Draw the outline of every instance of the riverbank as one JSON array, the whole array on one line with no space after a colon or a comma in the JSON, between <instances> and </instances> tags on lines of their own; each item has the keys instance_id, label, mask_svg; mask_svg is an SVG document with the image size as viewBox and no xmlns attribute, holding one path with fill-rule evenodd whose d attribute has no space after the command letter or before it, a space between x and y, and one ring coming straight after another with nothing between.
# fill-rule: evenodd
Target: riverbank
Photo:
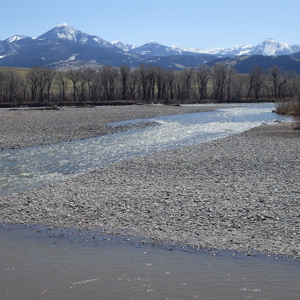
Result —
<instances>
[{"instance_id":1,"label":"riverbank","mask_svg":"<svg viewBox=\"0 0 300 300\"><path fill-rule=\"evenodd\" d=\"M300 258L300 238L298 234L300 227L300 184L299 180L300 168L300 132L294 130L291 124L265 125L240 134L200 145L162 152L132 159L104 167L99 170L61 182L0 198L0 222L11 223L43 224L51 226L86 228L104 228L105 233L122 233L149 238L159 243L183 244L199 248L214 249L228 249L250 253L256 250L272 254L279 254Z\"/></svg>"},{"instance_id":2,"label":"riverbank","mask_svg":"<svg viewBox=\"0 0 300 300\"><path fill-rule=\"evenodd\" d=\"M17 109L0 109L0 150L29 147L63 142L64 141L72 141L125 131L136 128L136 126L124 126L110 127L105 124L127 120L142 119L171 115L203 112L211 110L211 106L176 106L154 105L132 105L130 106L109 106L87 107L65 107L58 110ZM154 124L140 124L137 126L148 126Z\"/></svg>"}]
</instances>

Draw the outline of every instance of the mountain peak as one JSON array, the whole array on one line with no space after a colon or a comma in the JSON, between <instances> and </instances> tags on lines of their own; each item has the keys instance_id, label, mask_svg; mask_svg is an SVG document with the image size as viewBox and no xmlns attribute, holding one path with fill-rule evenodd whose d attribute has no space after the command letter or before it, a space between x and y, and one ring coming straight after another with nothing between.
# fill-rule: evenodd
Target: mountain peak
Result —
<instances>
[{"instance_id":1,"label":"mountain peak","mask_svg":"<svg viewBox=\"0 0 300 300\"><path fill-rule=\"evenodd\" d=\"M122 41L117 40L117 41L110 42L110 43L123 51L127 52L137 47L135 46L121 42Z\"/></svg>"},{"instance_id":2,"label":"mountain peak","mask_svg":"<svg viewBox=\"0 0 300 300\"><path fill-rule=\"evenodd\" d=\"M58 27L72 27L66 23L63 23L57 26Z\"/></svg>"},{"instance_id":3,"label":"mountain peak","mask_svg":"<svg viewBox=\"0 0 300 300\"><path fill-rule=\"evenodd\" d=\"M272 38L268 38L263 42L274 42L278 43L278 41Z\"/></svg>"},{"instance_id":4,"label":"mountain peak","mask_svg":"<svg viewBox=\"0 0 300 300\"><path fill-rule=\"evenodd\" d=\"M279 55L286 55L294 53L299 51L299 46L295 45L291 45L286 43L280 42L271 38L268 38L253 49L252 55L264 55L268 56Z\"/></svg>"},{"instance_id":5,"label":"mountain peak","mask_svg":"<svg viewBox=\"0 0 300 300\"><path fill-rule=\"evenodd\" d=\"M23 35L15 35L11 37L6 40L6 41L10 43L15 42L19 40L26 39L27 37Z\"/></svg>"},{"instance_id":6,"label":"mountain peak","mask_svg":"<svg viewBox=\"0 0 300 300\"><path fill-rule=\"evenodd\" d=\"M76 30L72 27L66 23L63 23L55 27L37 38L40 39L62 39L69 40L75 42L76 42L76 35L81 32L77 30Z\"/></svg>"}]
</instances>

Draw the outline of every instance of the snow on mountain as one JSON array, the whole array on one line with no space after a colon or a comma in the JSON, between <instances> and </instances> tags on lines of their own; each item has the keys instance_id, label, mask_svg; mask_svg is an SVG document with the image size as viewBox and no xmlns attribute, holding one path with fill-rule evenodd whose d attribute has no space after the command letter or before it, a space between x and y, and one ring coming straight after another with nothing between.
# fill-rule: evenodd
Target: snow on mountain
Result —
<instances>
[{"instance_id":1,"label":"snow on mountain","mask_svg":"<svg viewBox=\"0 0 300 300\"><path fill-rule=\"evenodd\" d=\"M121 42L122 41L112 41L114 42L109 42L112 44L117 47L123 51L127 52L131 50L136 48L136 46L135 46Z\"/></svg>"},{"instance_id":2,"label":"snow on mountain","mask_svg":"<svg viewBox=\"0 0 300 300\"><path fill-rule=\"evenodd\" d=\"M0 56L0 59L8 56L12 54L7 54L5 55Z\"/></svg>"},{"instance_id":3,"label":"snow on mountain","mask_svg":"<svg viewBox=\"0 0 300 300\"><path fill-rule=\"evenodd\" d=\"M5 60L7 65L13 65L14 57L20 56L18 64L23 63L23 66L30 66L31 62L35 64L39 63L41 56L40 51L44 51L43 57L47 57L48 60L55 61L59 56L61 60L91 60L96 61L101 64L111 64L113 60L115 66L124 63L134 65L142 61L162 65L166 67L177 66L188 66L197 65L217 58L241 56L242 55L252 55L275 56L292 54L300 51L300 45L293 45L279 42L273 39L268 39L256 46L248 45L237 45L228 49L216 47L212 48L193 48L181 47L174 45L170 47L151 41L143 45L138 47L124 43L120 41L110 42L104 40L97 36L88 34L76 29L65 23L51 29L37 38L33 38L20 35L16 35L0 42L0 58L3 64ZM32 61L28 62L27 57L33 55Z\"/></svg>"},{"instance_id":4,"label":"snow on mountain","mask_svg":"<svg viewBox=\"0 0 300 300\"><path fill-rule=\"evenodd\" d=\"M242 55L250 54L253 50L254 46L249 44L241 44L243 45L238 44L233 47L234 48L228 49L227 55L239 56Z\"/></svg>"},{"instance_id":5,"label":"snow on mountain","mask_svg":"<svg viewBox=\"0 0 300 300\"><path fill-rule=\"evenodd\" d=\"M107 48L136 54L149 57L152 56L189 55L210 54L208 55L225 56L256 55L264 55L268 56L285 55L291 54L300 51L300 45L293 45L276 41L276 40L269 38L256 46L248 45L236 45L232 48L227 49L218 47L210 48L193 48L181 47L174 45L170 47L162 45L152 41L138 47L127 44L120 41L109 42L104 40L97 36L87 34L74 28L66 23L63 23L43 34L36 39L39 40L50 40L61 39L94 47ZM19 46L19 42L34 40L22 35L16 35L4 41L10 49L15 51Z\"/></svg>"},{"instance_id":6,"label":"snow on mountain","mask_svg":"<svg viewBox=\"0 0 300 300\"><path fill-rule=\"evenodd\" d=\"M143 56L151 57L152 55L153 57L158 56L163 56L180 55L185 53L182 49L173 47L169 47L164 45L162 45L153 41L151 41L139 47L137 47L129 51Z\"/></svg>"},{"instance_id":7,"label":"snow on mountain","mask_svg":"<svg viewBox=\"0 0 300 300\"><path fill-rule=\"evenodd\" d=\"M211 54L221 56L229 56L252 55L262 55L269 56L286 55L294 53L300 51L300 45L292 45L285 43L279 42L273 39L268 38L257 46L247 44L243 45L236 45L232 48L227 49L221 48L180 48L184 51L188 51L197 53L202 54Z\"/></svg>"},{"instance_id":8,"label":"snow on mountain","mask_svg":"<svg viewBox=\"0 0 300 300\"><path fill-rule=\"evenodd\" d=\"M181 48L178 46L173 46L171 47L176 47L182 49L183 51L187 51L196 53L201 54L208 54L222 56L236 56L248 54L251 52L254 47L254 46L246 44L244 45L235 45L233 48L227 49L217 47L207 48L189 48L185 47Z\"/></svg>"},{"instance_id":9,"label":"snow on mountain","mask_svg":"<svg viewBox=\"0 0 300 300\"><path fill-rule=\"evenodd\" d=\"M23 35L15 35L11 37L6 40L8 43L12 43L23 39L26 39L27 37Z\"/></svg>"},{"instance_id":10,"label":"snow on mountain","mask_svg":"<svg viewBox=\"0 0 300 300\"><path fill-rule=\"evenodd\" d=\"M30 45L33 40L32 38L22 35L15 35L3 41L0 41L0 54L2 58L8 56L8 55L17 53L21 48Z\"/></svg>"},{"instance_id":11,"label":"snow on mountain","mask_svg":"<svg viewBox=\"0 0 300 300\"><path fill-rule=\"evenodd\" d=\"M218 47L210 48L194 48L182 47L175 45L172 46L172 47L177 49L181 49L183 51L187 51L196 53L201 54L214 54L212 55L220 54L220 53L225 50L222 48L216 48Z\"/></svg>"},{"instance_id":12,"label":"snow on mountain","mask_svg":"<svg viewBox=\"0 0 300 300\"><path fill-rule=\"evenodd\" d=\"M94 46L104 48L110 48L114 46L109 42L104 40L97 36L91 35L85 33L75 29L71 26L65 23L63 23L45 33L37 38L39 40L51 39L49 40L58 39L62 39L71 41L76 43L85 44L90 46Z\"/></svg>"},{"instance_id":13,"label":"snow on mountain","mask_svg":"<svg viewBox=\"0 0 300 300\"><path fill-rule=\"evenodd\" d=\"M252 55L264 55L268 56L281 55L288 55L300 51L300 45L293 45L285 43L280 42L270 38L269 38L264 41L255 47L254 48L251 52Z\"/></svg>"},{"instance_id":14,"label":"snow on mountain","mask_svg":"<svg viewBox=\"0 0 300 300\"><path fill-rule=\"evenodd\" d=\"M49 31L38 37L38 39L42 40L43 39L64 39L69 40L75 42L77 42L77 34L78 36L81 32L75 29L69 25L65 23L63 23L54 28Z\"/></svg>"}]
</instances>

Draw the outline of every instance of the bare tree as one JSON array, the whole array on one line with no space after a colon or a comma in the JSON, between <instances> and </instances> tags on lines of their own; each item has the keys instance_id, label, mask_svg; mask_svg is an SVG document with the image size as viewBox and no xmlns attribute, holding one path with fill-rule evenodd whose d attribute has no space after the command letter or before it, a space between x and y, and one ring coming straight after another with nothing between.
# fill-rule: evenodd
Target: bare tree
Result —
<instances>
[{"instance_id":1,"label":"bare tree","mask_svg":"<svg viewBox=\"0 0 300 300\"><path fill-rule=\"evenodd\" d=\"M116 79L118 75L118 69L114 67L108 66L103 66L101 70L101 77L104 91L104 95L106 100L111 100L115 98L115 91Z\"/></svg>"},{"instance_id":2,"label":"bare tree","mask_svg":"<svg viewBox=\"0 0 300 300\"><path fill-rule=\"evenodd\" d=\"M192 80L194 72L194 68L184 68L182 72L181 73L181 78L183 85L182 85L184 90L183 91L184 98L189 99L190 99L191 95L191 90Z\"/></svg>"},{"instance_id":3,"label":"bare tree","mask_svg":"<svg viewBox=\"0 0 300 300\"><path fill-rule=\"evenodd\" d=\"M78 78L79 78L77 87L76 89L78 98L80 103L84 102L86 99L86 85L88 81L88 78L87 73L85 69L81 69L77 71L78 73Z\"/></svg>"},{"instance_id":4,"label":"bare tree","mask_svg":"<svg viewBox=\"0 0 300 300\"><path fill-rule=\"evenodd\" d=\"M129 77L129 91L130 97L133 101L136 97L136 95L139 88L139 71L140 70L136 69L132 71Z\"/></svg>"},{"instance_id":5,"label":"bare tree","mask_svg":"<svg viewBox=\"0 0 300 300\"><path fill-rule=\"evenodd\" d=\"M215 64L212 68L213 88L214 89L213 93L213 97L215 100L224 101L225 95L225 88L227 72L227 68L225 65L221 64Z\"/></svg>"},{"instance_id":6,"label":"bare tree","mask_svg":"<svg viewBox=\"0 0 300 300\"><path fill-rule=\"evenodd\" d=\"M57 72L55 78L55 83L58 85L60 93L60 97L63 102L66 100L66 92L68 85L69 78L68 78L66 73L64 72Z\"/></svg>"},{"instance_id":7,"label":"bare tree","mask_svg":"<svg viewBox=\"0 0 300 300\"><path fill-rule=\"evenodd\" d=\"M89 101L94 100L95 92L95 83L96 71L91 68L87 68L83 70L85 80L86 80L87 87L88 93L88 99Z\"/></svg>"},{"instance_id":8,"label":"bare tree","mask_svg":"<svg viewBox=\"0 0 300 300\"><path fill-rule=\"evenodd\" d=\"M30 91L31 97L31 101L33 101L37 100L38 89L40 84L40 71L41 67L37 66L39 67L34 67L30 68L30 69L26 76Z\"/></svg>"},{"instance_id":9,"label":"bare tree","mask_svg":"<svg viewBox=\"0 0 300 300\"><path fill-rule=\"evenodd\" d=\"M149 84L147 68L144 64L140 64L138 70L139 70L138 75L139 73L139 79L141 83L142 89L142 100L146 101L148 100L147 96L148 96L147 92L147 88Z\"/></svg>"},{"instance_id":10,"label":"bare tree","mask_svg":"<svg viewBox=\"0 0 300 300\"><path fill-rule=\"evenodd\" d=\"M174 98L174 92L175 86L174 88L175 78L176 80L175 75L173 70L167 70L166 73L166 94L165 98L167 103L169 98L172 101Z\"/></svg>"},{"instance_id":11,"label":"bare tree","mask_svg":"<svg viewBox=\"0 0 300 300\"><path fill-rule=\"evenodd\" d=\"M119 70L121 77L122 89L121 87L122 98L123 100L127 99L128 82L131 71L130 67L124 64L120 66Z\"/></svg>"},{"instance_id":12,"label":"bare tree","mask_svg":"<svg viewBox=\"0 0 300 300\"><path fill-rule=\"evenodd\" d=\"M97 71L94 74L93 84L92 87L93 99L95 99L99 101L103 100L103 91L102 76L101 72Z\"/></svg>"},{"instance_id":13,"label":"bare tree","mask_svg":"<svg viewBox=\"0 0 300 300\"><path fill-rule=\"evenodd\" d=\"M75 70L71 69L66 72L66 74L67 78L72 82L73 86L73 99L74 103L76 102L77 88L77 83L78 83L80 78L79 77L79 72Z\"/></svg>"},{"instance_id":14,"label":"bare tree","mask_svg":"<svg viewBox=\"0 0 300 300\"><path fill-rule=\"evenodd\" d=\"M290 78L291 76L288 72L282 73L278 66L275 65L274 67L270 68L269 73L270 80L273 86L273 92L275 99L281 98L281 96L282 90L284 86Z\"/></svg>"},{"instance_id":15,"label":"bare tree","mask_svg":"<svg viewBox=\"0 0 300 300\"><path fill-rule=\"evenodd\" d=\"M19 102L19 97L18 93L20 88L21 83L21 79L19 75L13 70L9 70L6 74L5 79L6 77L6 82L7 88L9 92L9 99L10 103L14 103Z\"/></svg>"},{"instance_id":16,"label":"bare tree","mask_svg":"<svg viewBox=\"0 0 300 300\"><path fill-rule=\"evenodd\" d=\"M0 100L3 100L5 93L5 76L4 71L3 73L0 69Z\"/></svg>"},{"instance_id":17,"label":"bare tree","mask_svg":"<svg viewBox=\"0 0 300 300\"><path fill-rule=\"evenodd\" d=\"M156 70L156 76L157 92L157 99L160 100L162 99L162 95L164 86L164 72L162 68L161 67L157 67Z\"/></svg>"},{"instance_id":18,"label":"bare tree","mask_svg":"<svg viewBox=\"0 0 300 300\"><path fill-rule=\"evenodd\" d=\"M158 68L151 65L149 65L148 67L147 65L148 81L147 98L149 100L154 100L155 87L156 81L156 69Z\"/></svg>"},{"instance_id":19,"label":"bare tree","mask_svg":"<svg viewBox=\"0 0 300 300\"><path fill-rule=\"evenodd\" d=\"M200 103L201 101L207 98L207 85L211 75L211 72L209 67L205 65L203 65L198 68L196 72L198 81L198 87Z\"/></svg>"},{"instance_id":20,"label":"bare tree","mask_svg":"<svg viewBox=\"0 0 300 300\"><path fill-rule=\"evenodd\" d=\"M38 73L38 81L39 95L39 99L40 103L44 103L45 93L46 91L46 96L49 101L50 95L50 90L54 76L54 72L51 70L46 68L40 67L37 69Z\"/></svg>"},{"instance_id":21,"label":"bare tree","mask_svg":"<svg viewBox=\"0 0 300 300\"><path fill-rule=\"evenodd\" d=\"M227 89L227 101L230 102L232 101L232 79L233 75L237 72L236 71L233 66L229 66L227 69L227 83L226 81Z\"/></svg>"},{"instance_id":22,"label":"bare tree","mask_svg":"<svg viewBox=\"0 0 300 300\"><path fill-rule=\"evenodd\" d=\"M246 83L248 79L248 75L240 74L234 73L236 74L233 74L231 82L231 89L232 91L231 98L233 101L240 102L243 96Z\"/></svg>"},{"instance_id":23,"label":"bare tree","mask_svg":"<svg viewBox=\"0 0 300 300\"><path fill-rule=\"evenodd\" d=\"M256 66L252 68L249 79L249 86L247 96L246 98L249 99L251 93L253 90L255 99L259 99L259 93L262 88L265 81L265 72L263 68L259 66Z\"/></svg>"},{"instance_id":24,"label":"bare tree","mask_svg":"<svg viewBox=\"0 0 300 300\"><path fill-rule=\"evenodd\" d=\"M50 92L53 81L55 76L55 72L53 70L49 69L45 69L44 71L46 83L47 99L49 102L50 100Z\"/></svg>"}]
</instances>

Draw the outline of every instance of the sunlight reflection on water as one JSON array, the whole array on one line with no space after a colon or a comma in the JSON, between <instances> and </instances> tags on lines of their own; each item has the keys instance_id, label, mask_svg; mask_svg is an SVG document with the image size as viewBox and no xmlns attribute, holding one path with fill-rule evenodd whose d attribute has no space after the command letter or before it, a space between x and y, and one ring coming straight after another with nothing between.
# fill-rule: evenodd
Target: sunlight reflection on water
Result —
<instances>
[{"instance_id":1,"label":"sunlight reflection on water","mask_svg":"<svg viewBox=\"0 0 300 300\"><path fill-rule=\"evenodd\" d=\"M272 114L273 104L256 104L239 107L230 107L208 112L155 118L150 120L159 123L156 126L88 139L44 146L2 151L0 155L0 184L1 188L0 195L61 180L73 175L93 169L134 156L143 155L155 152L193 145L225 137L229 135L241 132L264 123L272 123L275 118L283 121L286 117ZM139 122L140 120L115 123L117 125Z\"/></svg>"},{"instance_id":2,"label":"sunlight reflection on water","mask_svg":"<svg viewBox=\"0 0 300 300\"><path fill-rule=\"evenodd\" d=\"M182 251L170 251L143 246L136 247L117 244L97 244L97 238L86 244L70 239L68 234L60 235L53 234L54 230L27 230L32 237L11 225L0 226L1 253L0 260L0 299L92 299L204 299L208 300L219 299L239 300L244 299L293 300L298 298L300 292L299 283L300 273L299 262L279 260L265 256L261 257L245 257L241 255L219 254L215 256L210 253L186 253ZM68 176L133 156L195 144L223 137L246 130L264 123L272 123L274 119L285 119L271 113L273 106L269 104L246 107L227 108L212 112L157 118L153 119L160 125L154 127L74 142L16 150L4 151L0 153L0 167L2 194L15 190L63 179Z\"/></svg>"}]
</instances>

